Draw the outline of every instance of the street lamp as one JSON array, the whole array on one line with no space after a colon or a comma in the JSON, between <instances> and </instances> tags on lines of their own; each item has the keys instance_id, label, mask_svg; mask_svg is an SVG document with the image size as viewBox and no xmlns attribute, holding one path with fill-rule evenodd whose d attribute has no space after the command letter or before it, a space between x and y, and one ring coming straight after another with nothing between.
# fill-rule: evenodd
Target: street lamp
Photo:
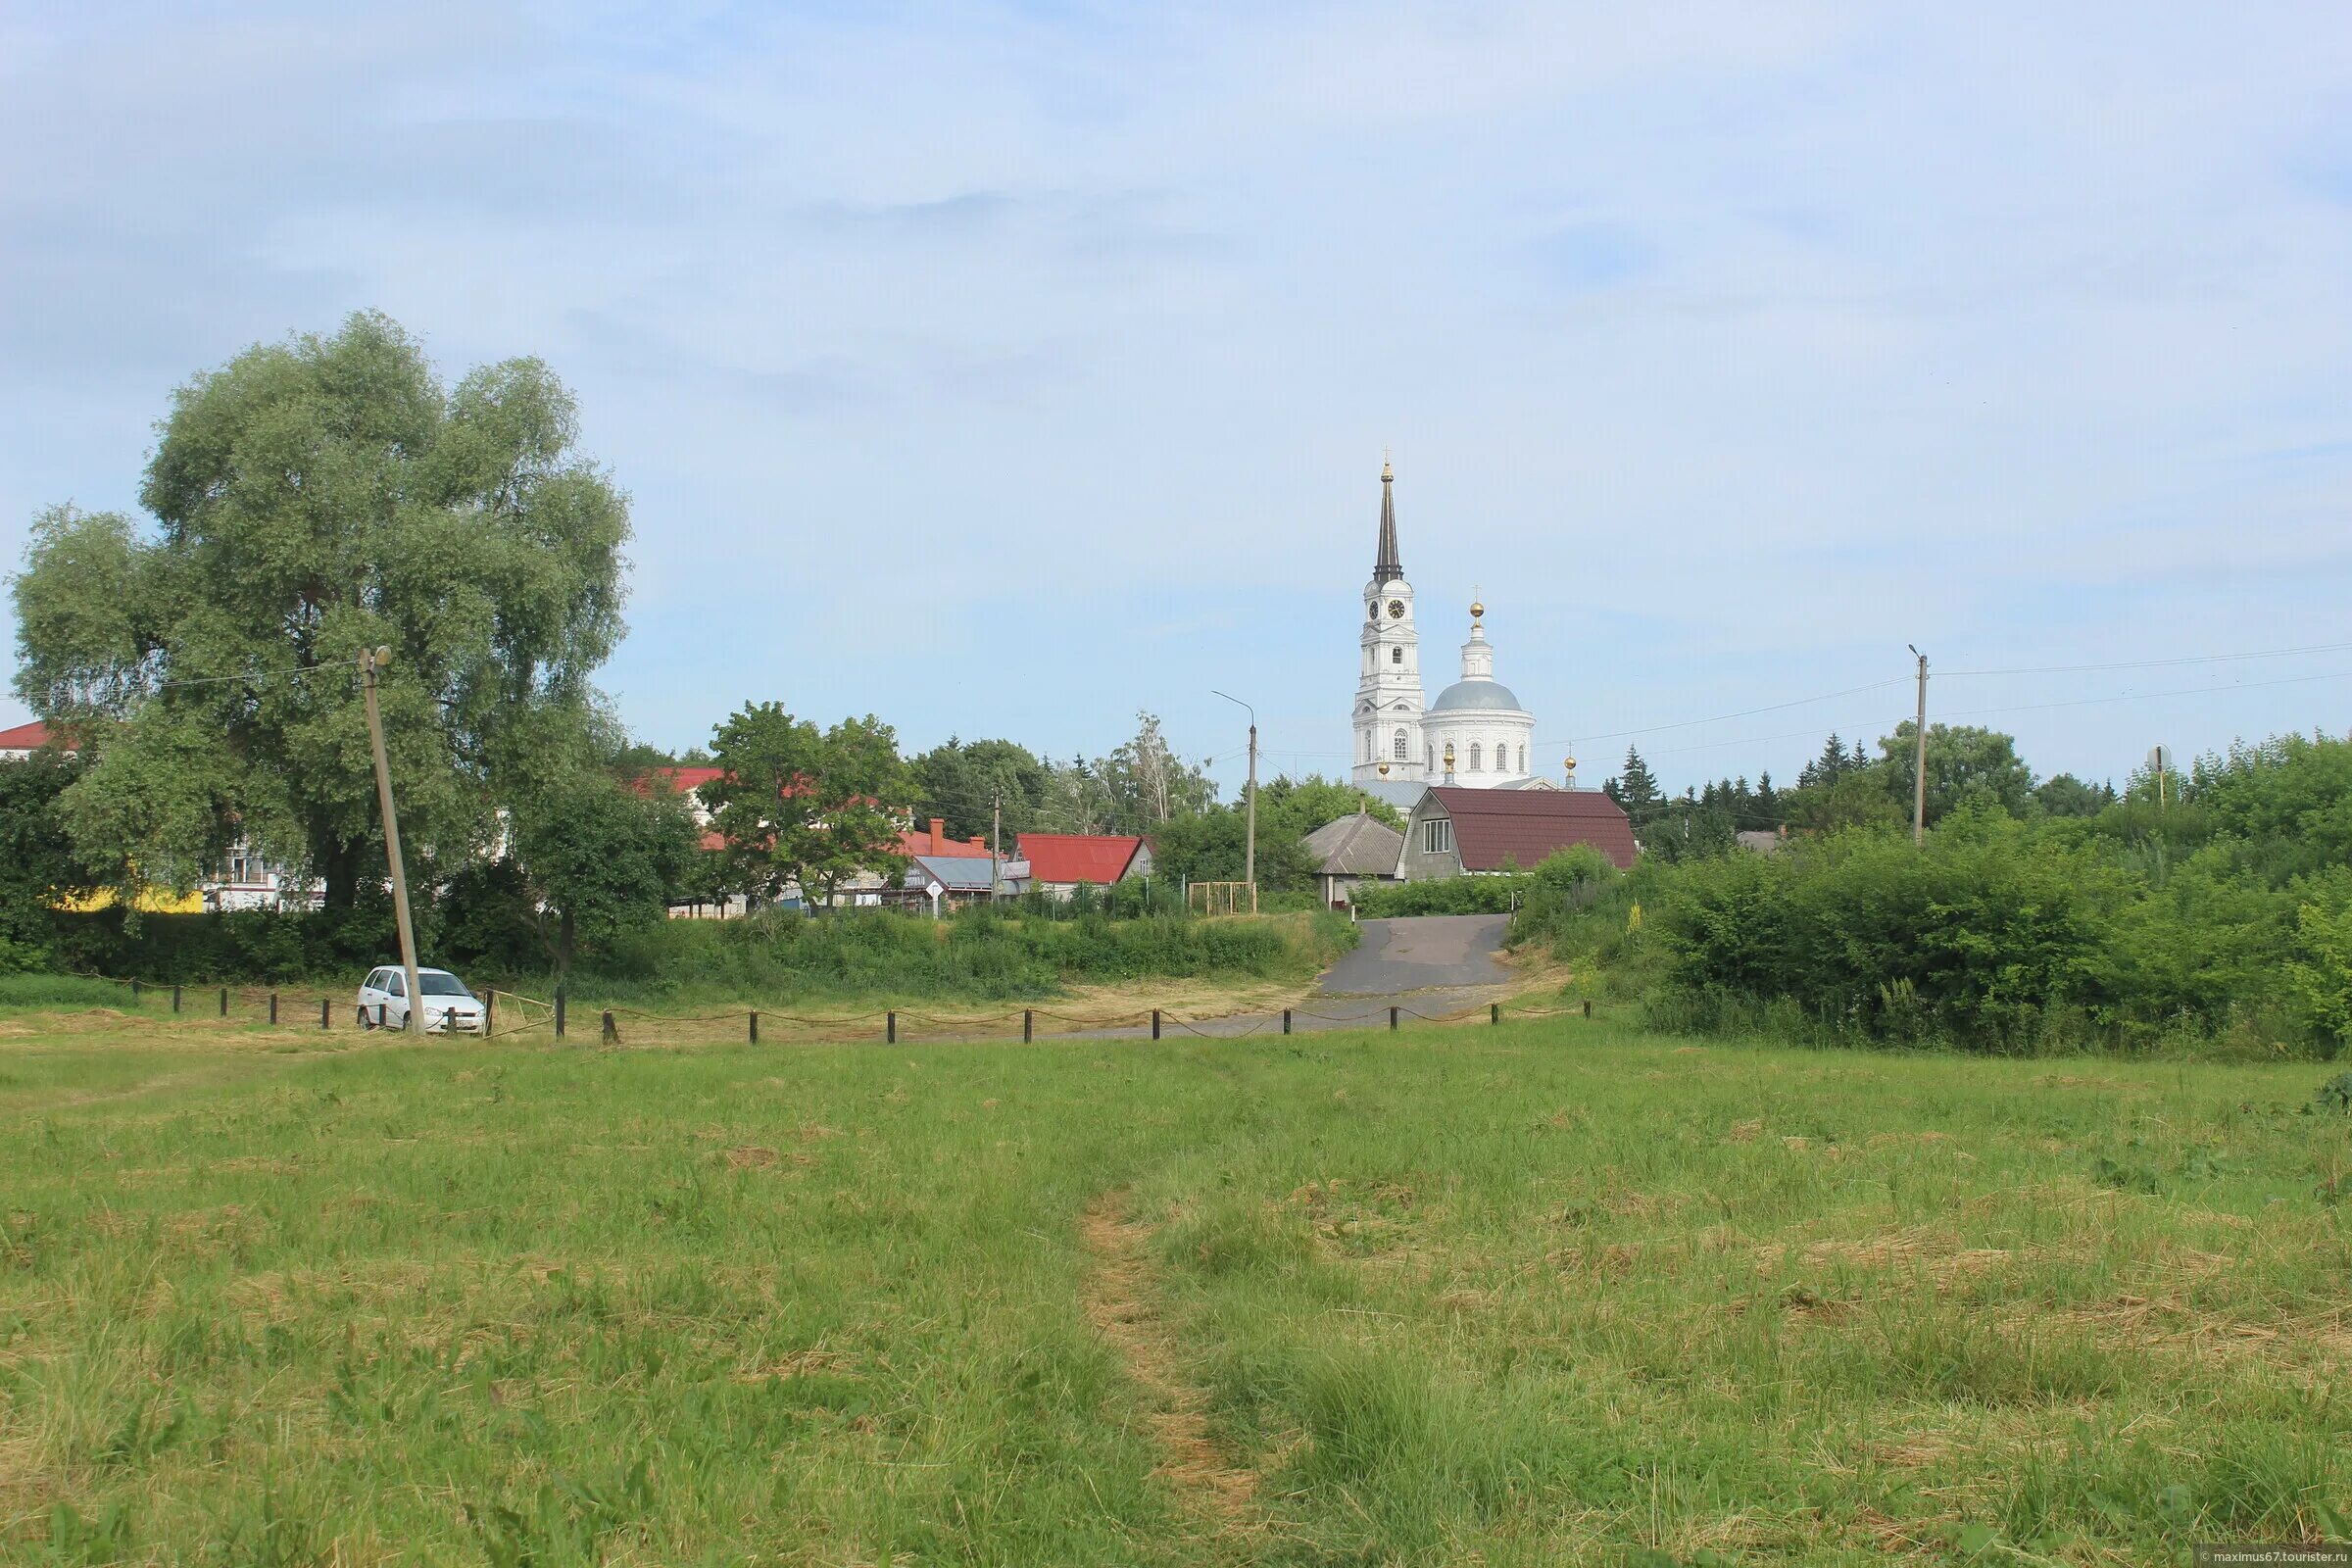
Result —
<instances>
[{"instance_id":1,"label":"street lamp","mask_svg":"<svg viewBox=\"0 0 2352 1568\"><path fill-rule=\"evenodd\" d=\"M1254 823L1257 759L1257 727L1252 705L1212 688L1212 694L1243 708L1250 713L1248 780L1246 798L1246 854L1245 880L1251 888L1254 901Z\"/></svg>"}]
</instances>

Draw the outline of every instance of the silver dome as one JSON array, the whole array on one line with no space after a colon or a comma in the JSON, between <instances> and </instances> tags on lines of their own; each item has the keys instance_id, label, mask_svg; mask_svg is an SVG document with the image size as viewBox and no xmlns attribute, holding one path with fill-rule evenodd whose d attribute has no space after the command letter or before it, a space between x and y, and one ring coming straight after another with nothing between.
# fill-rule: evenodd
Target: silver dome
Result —
<instances>
[{"instance_id":1,"label":"silver dome","mask_svg":"<svg viewBox=\"0 0 2352 1568\"><path fill-rule=\"evenodd\" d=\"M1501 710L1524 711L1515 696L1507 687L1490 679L1458 681L1444 690L1426 711L1433 713L1447 711Z\"/></svg>"}]
</instances>

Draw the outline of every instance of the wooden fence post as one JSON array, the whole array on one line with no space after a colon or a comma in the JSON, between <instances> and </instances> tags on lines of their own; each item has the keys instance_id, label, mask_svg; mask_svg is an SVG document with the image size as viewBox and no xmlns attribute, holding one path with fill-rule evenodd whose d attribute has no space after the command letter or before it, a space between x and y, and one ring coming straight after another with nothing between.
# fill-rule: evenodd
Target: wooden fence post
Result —
<instances>
[{"instance_id":1,"label":"wooden fence post","mask_svg":"<svg viewBox=\"0 0 2352 1568\"><path fill-rule=\"evenodd\" d=\"M1022 1040L1026 1044L1033 1042L1033 1009L1024 1009L1022 1014L1023 1030Z\"/></svg>"},{"instance_id":2,"label":"wooden fence post","mask_svg":"<svg viewBox=\"0 0 2352 1568\"><path fill-rule=\"evenodd\" d=\"M755 1010L748 1013L748 1044L756 1046L760 1041L760 1014Z\"/></svg>"},{"instance_id":3,"label":"wooden fence post","mask_svg":"<svg viewBox=\"0 0 2352 1568\"><path fill-rule=\"evenodd\" d=\"M177 1013L181 1010L182 989L180 985L175 983L172 987L172 1012Z\"/></svg>"},{"instance_id":4,"label":"wooden fence post","mask_svg":"<svg viewBox=\"0 0 2352 1568\"><path fill-rule=\"evenodd\" d=\"M227 1016L228 1008L228 991L226 987L221 987L219 994L219 1010L221 1017Z\"/></svg>"},{"instance_id":5,"label":"wooden fence post","mask_svg":"<svg viewBox=\"0 0 2352 1568\"><path fill-rule=\"evenodd\" d=\"M897 1038L897 1013L893 1010L886 1013L886 1043L895 1045Z\"/></svg>"},{"instance_id":6,"label":"wooden fence post","mask_svg":"<svg viewBox=\"0 0 2352 1568\"><path fill-rule=\"evenodd\" d=\"M617 1045L619 1041L616 1025L612 1011L609 1008L602 1011L602 1043L609 1046Z\"/></svg>"},{"instance_id":7,"label":"wooden fence post","mask_svg":"<svg viewBox=\"0 0 2352 1568\"><path fill-rule=\"evenodd\" d=\"M269 1022L273 1028L278 1022L278 993L271 991L269 998Z\"/></svg>"},{"instance_id":8,"label":"wooden fence post","mask_svg":"<svg viewBox=\"0 0 2352 1568\"><path fill-rule=\"evenodd\" d=\"M319 1028L323 1031L331 1029L330 1013L331 1004L329 999L321 997L319 1006Z\"/></svg>"},{"instance_id":9,"label":"wooden fence post","mask_svg":"<svg viewBox=\"0 0 2352 1568\"><path fill-rule=\"evenodd\" d=\"M1389 1021L1392 1032L1396 1031L1399 1026L1399 1006L1392 1005L1389 1009Z\"/></svg>"},{"instance_id":10,"label":"wooden fence post","mask_svg":"<svg viewBox=\"0 0 2352 1568\"><path fill-rule=\"evenodd\" d=\"M1156 1041L1161 1040L1161 1010L1154 1007L1152 1011L1152 1040Z\"/></svg>"},{"instance_id":11,"label":"wooden fence post","mask_svg":"<svg viewBox=\"0 0 2352 1568\"><path fill-rule=\"evenodd\" d=\"M562 1041L565 1036L566 1012L566 994L564 986L559 986L555 992L554 1003L554 1028L555 1038Z\"/></svg>"},{"instance_id":12,"label":"wooden fence post","mask_svg":"<svg viewBox=\"0 0 2352 1568\"><path fill-rule=\"evenodd\" d=\"M1292 1034L1292 1009L1286 1008L1282 1011L1281 1033L1286 1036Z\"/></svg>"},{"instance_id":13,"label":"wooden fence post","mask_svg":"<svg viewBox=\"0 0 2352 1568\"><path fill-rule=\"evenodd\" d=\"M1491 1003L1490 1007L1490 1023L1497 1026L1501 1022L1499 1003Z\"/></svg>"}]
</instances>

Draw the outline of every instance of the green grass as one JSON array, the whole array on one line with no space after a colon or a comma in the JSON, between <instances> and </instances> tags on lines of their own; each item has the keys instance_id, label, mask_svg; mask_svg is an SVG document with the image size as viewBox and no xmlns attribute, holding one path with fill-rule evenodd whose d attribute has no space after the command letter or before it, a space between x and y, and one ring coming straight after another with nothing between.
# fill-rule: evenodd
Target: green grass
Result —
<instances>
[{"instance_id":1,"label":"green grass","mask_svg":"<svg viewBox=\"0 0 2352 1568\"><path fill-rule=\"evenodd\" d=\"M165 1028L155 1019L0 1037L0 1560L39 1562L1541 1565L1569 1562L2178 1562L2192 1539L2279 1539L2338 1529L2352 1499L2352 1335L2341 1306L2352 1254L2334 1198L2352 1169L2352 1118L2304 1114L2316 1068L1811 1053L1634 1037L1584 1019L1226 1044L739 1048L605 1052ZM1108 1335L1083 1216L1104 1204L1145 1226L1134 1258L1145 1320ZM1220 1463L1255 1478L1238 1512L1204 1501L1151 1412L1189 1399Z\"/></svg>"}]
</instances>

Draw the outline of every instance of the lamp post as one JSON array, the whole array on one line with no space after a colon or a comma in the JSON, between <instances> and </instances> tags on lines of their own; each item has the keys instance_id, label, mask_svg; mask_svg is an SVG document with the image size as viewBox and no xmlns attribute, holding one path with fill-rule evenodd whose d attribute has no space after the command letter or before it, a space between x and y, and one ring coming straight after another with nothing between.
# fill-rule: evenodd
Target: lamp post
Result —
<instances>
[{"instance_id":1,"label":"lamp post","mask_svg":"<svg viewBox=\"0 0 2352 1568\"><path fill-rule=\"evenodd\" d=\"M1257 758L1257 727L1252 705L1212 688L1212 694L1243 708L1250 713L1248 778L1246 798L1246 848L1245 880L1254 891L1254 826Z\"/></svg>"}]
</instances>

